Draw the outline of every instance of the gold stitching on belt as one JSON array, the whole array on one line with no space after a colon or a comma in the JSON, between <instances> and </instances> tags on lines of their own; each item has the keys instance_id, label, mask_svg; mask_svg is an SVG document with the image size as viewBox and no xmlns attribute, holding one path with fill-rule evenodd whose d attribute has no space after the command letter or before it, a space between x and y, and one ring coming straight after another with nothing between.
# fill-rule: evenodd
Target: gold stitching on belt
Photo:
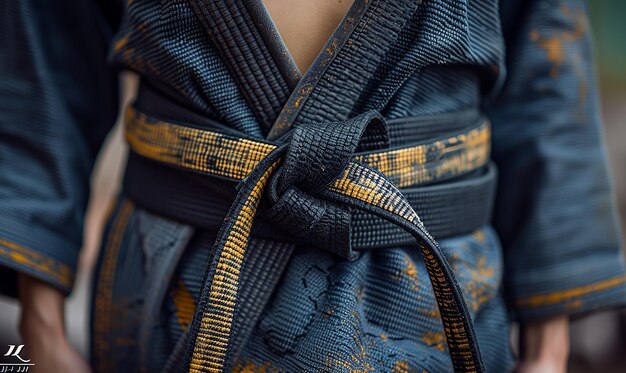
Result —
<instances>
[{"instance_id":1,"label":"gold stitching on belt","mask_svg":"<svg viewBox=\"0 0 626 373\"><path fill-rule=\"evenodd\" d=\"M277 161L264 173L249 193L240 210L235 213L236 219L229 230L229 234L223 246L209 291L209 296L206 307L207 311L202 314L199 331L195 341L194 349L190 365L190 372L222 372L232 326L236 304L236 300L240 279L240 273L249 239L254 217L264 189L273 171L277 168L280 161Z\"/></svg>"},{"instance_id":2,"label":"gold stitching on belt","mask_svg":"<svg viewBox=\"0 0 626 373\"><path fill-rule=\"evenodd\" d=\"M277 147L271 144L237 137L204 129L199 129L167 122L152 118L130 107L126 110L125 131L126 138L132 150L140 155L150 159L195 171L240 180L246 177L262 159ZM484 165L488 162L490 150L490 130L488 122L484 122L479 126L463 133L430 143L354 156L355 161L365 163L385 174L397 187L403 188L434 181L443 177L457 175L477 168Z\"/></svg>"}]
</instances>

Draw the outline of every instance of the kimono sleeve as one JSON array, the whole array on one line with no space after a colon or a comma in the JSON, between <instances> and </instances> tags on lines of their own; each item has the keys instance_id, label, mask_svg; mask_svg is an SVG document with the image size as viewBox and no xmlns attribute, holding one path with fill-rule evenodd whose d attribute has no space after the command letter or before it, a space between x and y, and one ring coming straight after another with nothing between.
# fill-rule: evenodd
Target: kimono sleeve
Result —
<instances>
[{"instance_id":1,"label":"kimono sleeve","mask_svg":"<svg viewBox=\"0 0 626 373\"><path fill-rule=\"evenodd\" d=\"M83 216L88 198L90 172L97 152L117 113L117 77L106 64L107 47L117 12L111 5L105 11L93 1L81 0L56 1L42 0L2 0L0 4L0 293L15 296L17 272L23 272L49 283L67 294L71 289L82 237Z\"/></svg>"},{"instance_id":2,"label":"kimono sleeve","mask_svg":"<svg viewBox=\"0 0 626 373\"><path fill-rule=\"evenodd\" d=\"M494 223L503 243L505 262L505 294L516 318L521 321L546 318L558 314L578 314L602 308L626 305L626 279L613 195L602 136L597 89L595 80L586 7L583 1L534 0L513 2L503 1L502 13L506 32L508 77L501 95L488 109L493 125L494 158L498 166L500 175Z\"/></svg>"}]
</instances>

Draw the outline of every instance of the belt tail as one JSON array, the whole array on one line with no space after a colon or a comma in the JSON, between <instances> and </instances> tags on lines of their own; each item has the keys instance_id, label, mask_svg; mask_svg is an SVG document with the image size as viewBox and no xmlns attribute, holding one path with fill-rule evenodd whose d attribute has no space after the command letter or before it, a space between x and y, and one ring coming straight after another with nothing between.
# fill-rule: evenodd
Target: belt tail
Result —
<instances>
[{"instance_id":1,"label":"belt tail","mask_svg":"<svg viewBox=\"0 0 626 373\"><path fill-rule=\"evenodd\" d=\"M239 192L219 233L213 261L207 271L197 310L191 328L190 339L186 359L185 372L227 372L232 368L234 356L232 345L239 290L242 269L253 223L263 192L272 174L280 165L285 148L281 147L268 155L240 185ZM397 188L382 173L359 163L351 162L342 175L320 194L324 197L377 215L401 227L415 237L430 278L438 305L455 372L484 372L484 368L470 315L461 291L450 266L435 240L428 233L417 214Z\"/></svg>"},{"instance_id":2,"label":"belt tail","mask_svg":"<svg viewBox=\"0 0 626 373\"><path fill-rule=\"evenodd\" d=\"M415 238L428 272L440 312L447 343L455 372L484 372L485 370L469 311L460 287L448 262L435 239L429 234L418 215L400 191L381 173L363 164L351 162L346 169L343 176L335 181L330 187L323 192L324 197L377 215L402 228Z\"/></svg>"},{"instance_id":3,"label":"belt tail","mask_svg":"<svg viewBox=\"0 0 626 373\"><path fill-rule=\"evenodd\" d=\"M280 156L284 152L284 148L278 148L259 163L252 173L240 183L239 192L218 234L212 262L205 273L203 285L190 329L190 338L186 356L184 371L196 373L203 372L223 372L231 370L232 356L233 325L234 325L243 265L254 219L265 188L274 170L278 167L282 160Z\"/></svg>"}]
</instances>

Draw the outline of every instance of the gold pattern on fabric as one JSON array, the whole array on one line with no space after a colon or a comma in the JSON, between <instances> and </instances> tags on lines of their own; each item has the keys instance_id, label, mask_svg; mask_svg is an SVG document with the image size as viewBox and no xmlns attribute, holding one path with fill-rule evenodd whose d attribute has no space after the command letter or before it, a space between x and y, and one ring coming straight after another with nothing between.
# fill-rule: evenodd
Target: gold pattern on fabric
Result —
<instances>
[{"instance_id":1,"label":"gold pattern on fabric","mask_svg":"<svg viewBox=\"0 0 626 373\"><path fill-rule=\"evenodd\" d=\"M71 287L73 282L74 274L70 267L38 252L10 241L4 239L0 239L0 256L3 256L17 264L24 266L41 273L51 276L63 286L67 288Z\"/></svg>"}]
</instances>

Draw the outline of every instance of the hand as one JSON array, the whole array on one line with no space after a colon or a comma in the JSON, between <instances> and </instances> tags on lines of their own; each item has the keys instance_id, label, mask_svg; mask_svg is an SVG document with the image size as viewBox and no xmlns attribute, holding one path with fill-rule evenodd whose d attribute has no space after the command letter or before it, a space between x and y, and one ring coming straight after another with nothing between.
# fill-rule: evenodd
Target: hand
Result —
<instances>
[{"instance_id":1,"label":"hand","mask_svg":"<svg viewBox=\"0 0 626 373\"><path fill-rule=\"evenodd\" d=\"M22 312L20 324L20 330L30 362L34 364L29 371L35 372L54 372L85 373L92 372L84 359L67 340L64 329L64 297L59 291L43 282L25 275L19 275L19 294L22 307Z\"/></svg>"},{"instance_id":2,"label":"hand","mask_svg":"<svg viewBox=\"0 0 626 373\"><path fill-rule=\"evenodd\" d=\"M569 352L569 320L567 316L560 316L546 320L524 324L520 326L520 360L516 369L517 373L565 373L567 370L567 363Z\"/></svg>"}]
</instances>

